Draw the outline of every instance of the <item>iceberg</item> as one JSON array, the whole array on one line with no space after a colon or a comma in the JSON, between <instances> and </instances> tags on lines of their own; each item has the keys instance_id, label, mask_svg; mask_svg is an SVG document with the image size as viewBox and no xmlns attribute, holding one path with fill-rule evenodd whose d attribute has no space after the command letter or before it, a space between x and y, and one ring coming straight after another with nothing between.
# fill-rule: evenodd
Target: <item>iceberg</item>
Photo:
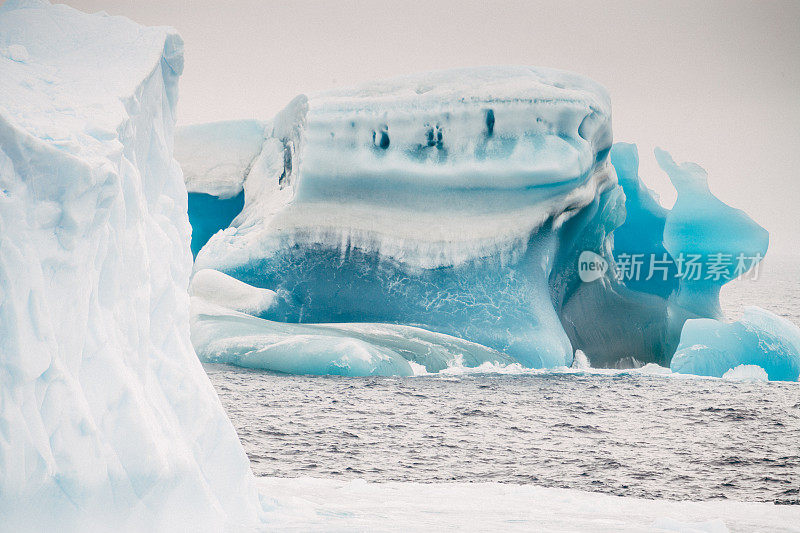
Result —
<instances>
[{"instance_id":1,"label":"iceberg","mask_svg":"<svg viewBox=\"0 0 800 533\"><path fill-rule=\"evenodd\" d=\"M569 366L574 352L551 301L549 280L563 242L568 243L567 222L585 209L596 209L599 197L613 199L616 182L607 156L611 143L609 98L603 88L582 76L553 70L524 67L500 67L430 73L296 99L271 122L270 134L244 182L245 207L228 228L214 235L198 253L194 270L215 269L255 287L268 289L282 295L276 306L257 316L275 324L380 323L414 328L479 344L531 367Z\"/></svg>"},{"instance_id":2,"label":"iceberg","mask_svg":"<svg viewBox=\"0 0 800 533\"><path fill-rule=\"evenodd\" d=\"M265 126L261 150L250 149L242 161L255 154L253 161L236 168L219 182L242 184L244 206L226 228L214 224L215 233L196 255L195 272L216 271L241 281L245 286L277 293L274 306L250 314L263 322L248 321L248 343L223 342L230 317L220 315L213 328L219 338L211 351L208 337L195 346L203 361L243 361L239 354L252 353L277 331L288 334L284 325L385 324L458 339L482 346L530 369L572 365L576 349L595 367L628 367L651 363L668 366L687 318L720 318L719 287L752 269L766 252L768 233L743 213L720 202L709 192L705 172L693 163L676 164L666 151L656 150L656 158L679 192L674 209L664 209L639 176L636 145L611 142L610 102L604 88L576 74L530 67L491 67L427 73L297 98ZM221 137L250 127L243 122L207 127ZM338 360L340 349L327 350L327 363ZM212 312L206 307L201 322L210 329ZM598 267L588 278L581 270L585 264ZM267 369L277 369L266 357L257 358ZM294 348L326 346L309 340ZM254 343L256 323L265 337ZM314 360L325 360L314 347ZM298 373L311 367L298 364Z\"/></svg>"},{"instance_id":3,"label":"iceberg","mask_svg":"<svg viewBox=\"0 0 800 533\"><path fill-rule=\"evenodd\" d=\"M746 307L740 320L730 323L712 319L688 320L683 328L678 348L671 362L673 372L731 378L744 373L743 365L760 367L771 381L797 381L800 374L800 329L790 321L758 307Z\"/></svg>"},{"instance_id":4,"label":"iceberg","mask_svg":"<svg viewBox=\"0 0 800 533\"><path fill-rule=\"evenodd\" d=\"M84 14L68 7L35 0L7 0L0 10L0 231L0 529L12 531L47 530L240 530L257 523L260 504L247 457L190 343L188 282L191 269L186 191L179 166L171 154L178 78L183 68L182 40L171 28L144 28L122 17Z\"/></svg>"}]
</instances>

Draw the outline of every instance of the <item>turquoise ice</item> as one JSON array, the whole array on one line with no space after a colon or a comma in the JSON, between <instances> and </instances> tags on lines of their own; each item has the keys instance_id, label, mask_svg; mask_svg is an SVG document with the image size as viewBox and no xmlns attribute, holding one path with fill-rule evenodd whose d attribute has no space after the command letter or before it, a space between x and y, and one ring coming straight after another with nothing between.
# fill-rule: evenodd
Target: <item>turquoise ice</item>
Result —
<instances>
[{"instance_id":1,"label":"turquoise ice","mask_svg":"<svg viewBox=\"0 0 800 533\"><path fill-rule=\"evenodd\" d=\"M671 363L671 368L674 372L721 377L729 370L741 365L755 365L764 369L770 380L797 381L800 374L800 329L793 323L766 310L756 307L747 307L740 320L730 323L712 319L688 320L683 329L679 346Z\"/></svg>"},{"instance_id":2,"label":"turquoise ice","mask_svg":"<svg viewBox=\"0 0 800 533\"><path fill-rule=\"evenodd\" d=\"M418 358L429 372L457 362L459 355L445 339L457 339L530 368L569 366L576 348L582 350L594 366L625 367L654 362L668 367L686 319L720 317L718 298L720 286L751 269L767 251L768 233L743 213L726 205L710 194L704 170L692 163L676 164L665 151L655 153L679 193L674 209L663 208L638 175L638 152L634 144L611 144L610 99L603 88L584 77L564 72L526 67L494 67L423 74L295 99L269 123L263 124L263 145L224 182L242 188L245 203L228 228L211 220L215 233L197 254L195 271L216 270L254 289L274 292L274 304L247 315L212 317L207 308L192 337L201 359L296 373L408 374L400 359L412 360L421 346L436 345L434 359ZM407 328L389 349L377 338L365 339L339 324ZM579 274L581 257L593 258L599 268L589 280ZM284 351L293 330L306 339ZM330 327L356 341L330 340ZM359 362L348 356L356 347L365 356ZM486 359L466 357L465 364L477 365ZM248 130L228 123L226 131ZM202 212L196 229L204 232ZM429 337L421 345L416 334Z\"/></svg>"}]
</instances>

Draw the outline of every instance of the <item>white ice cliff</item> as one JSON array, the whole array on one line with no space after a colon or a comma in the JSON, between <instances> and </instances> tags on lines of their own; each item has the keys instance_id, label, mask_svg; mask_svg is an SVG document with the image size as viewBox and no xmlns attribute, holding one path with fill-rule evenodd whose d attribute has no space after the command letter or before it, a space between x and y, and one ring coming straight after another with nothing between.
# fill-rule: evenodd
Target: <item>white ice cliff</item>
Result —
<instances>
[{"instance_id":1,"label":"white ice cliff","mask_svg":"<svg viewBox=\"0 0 800 533\"><path fill-rule=\"evenodd\" d=\"M182 39L169 28L144 28L120 16L86 15L68 7L35 0L8 0L0 10L0 530L204 530L241 529L257 520L258 500L248 461L190 343L188 281L191 268L186 192L180 169L171 153L178 78L183 68Z\"/></svg>"}]
</instances>

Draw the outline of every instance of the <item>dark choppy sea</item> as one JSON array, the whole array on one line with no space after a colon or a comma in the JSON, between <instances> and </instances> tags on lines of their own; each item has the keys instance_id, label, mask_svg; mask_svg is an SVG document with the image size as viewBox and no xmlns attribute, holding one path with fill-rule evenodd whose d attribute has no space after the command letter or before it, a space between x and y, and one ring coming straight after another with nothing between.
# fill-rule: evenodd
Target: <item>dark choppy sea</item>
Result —
<instances>
[{"instance_id":1,"label":"dark choppy sea","mask_svg":"<svg viewBox=\"0 0 800 533\"><path fill-rule=\"evenodd\" d=\"M657 367L626 371L597 370L476 374L462 372L406 378L352 378L289 376L208 364L206 370L236 428L257 475L364 478L369 481L494 481L580 489L636 497L701 500L723 498L800 504L800 385L796 383L738 382L714 379L662 375ZM741 280L724 289L722 299L727 317L736 318L742 305L759 305L800 324L800 261L780 259L765 264L757 281Z\"/></svg>"}]
</instances>

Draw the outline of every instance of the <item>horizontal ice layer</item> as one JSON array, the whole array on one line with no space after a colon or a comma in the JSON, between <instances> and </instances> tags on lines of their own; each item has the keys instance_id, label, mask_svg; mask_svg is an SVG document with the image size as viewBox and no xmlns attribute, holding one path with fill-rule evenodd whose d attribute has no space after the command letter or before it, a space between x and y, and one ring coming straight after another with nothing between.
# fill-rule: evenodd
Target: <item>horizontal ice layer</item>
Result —
<instances>
[{"instance_id":1,"label":"horizontal ice layer","mask_svg":"<svg viewBox=\"0 0 800 533\"><path fill-rule=\"evenodd\" d=\"M772 381L797 381L800 374L800 328L789 321L759 307L746 307L740 320L728 323L712 319L688 320L683 327L679 345L671 363L671 369L675 372L720 377L741 365L754 365L763 369Z\"/></svg>"},{"instance_id":2,"label":"horizontal ice layer","mask_svg":"<svg viewBox=\"0 0 800 533\"><path fill-rule=\"evenodd\" d=\"M187 287L191 263L185 189L179 167L171 155L178 78L183 68L182 40L169 28L144 28L124 18L84 14L62 5L52 6L45 2L8 0L0 8L0 52L0 94L0 426L0 529L9 531L180 530L214 531L239 530L257 520L258 501L246 456L190 344Z\"/></svg>"},{"instance_id":3,"label":"horizontal ice layer","mask_svg":"<svg viewBox=\"0 0 800 533\"><path fill-rule=\"evenodd\" d=\"M232 364L238 366L294 374L360 376L410 376L414 374L409 362L421 365L429 372L437 372L452 365L478 366L484 363L509 364L513 361L505 355L475 343L409 326L367 323L317 324L304 325L264 320L215 305L199 297L192 297L191 339L202 362Z\"/></svg>"},{"instance_id":4,"label":"horizontal ice layer","mask_svg":"<svg viewBox=\"0 0 800 533\"><path fill-rule=\"evenodd\" d=\"M403 531L582 531L614 533L635 532L725 533L729 531L768 531L790 533L800 516L796 505L776 505L770 502L745 502L723 499L708 501L677 501L616 496L578 490L492 482L478 483L457 482L431 483L388 482L373 483L362 480L263 477L258 479L259 489L274 502L269 514L270 524L277 529L296 529L304 531L379 531L389 529Z\"/></svg>"},{"instance_id":5,"label":"horizontal ice layer","mask_svg":"<svg viewBox=\"0 0 800 533\"><path fill-rule=\"evenodd\" d=\"M549 278L563 239L562 225L617 185L606 158L611 141L609 98L600 86L578 75L526 66L459 70L424 74L296 99L273 120L271 133L245 180L245 207L229 227L211 238L198 254L195 269L217 269L249 284L286 295L261 318L290 323L369 322L413 326L478 343L531 367L570 365L573 350L550 300Z\"/></svg>"}]
</instances>

